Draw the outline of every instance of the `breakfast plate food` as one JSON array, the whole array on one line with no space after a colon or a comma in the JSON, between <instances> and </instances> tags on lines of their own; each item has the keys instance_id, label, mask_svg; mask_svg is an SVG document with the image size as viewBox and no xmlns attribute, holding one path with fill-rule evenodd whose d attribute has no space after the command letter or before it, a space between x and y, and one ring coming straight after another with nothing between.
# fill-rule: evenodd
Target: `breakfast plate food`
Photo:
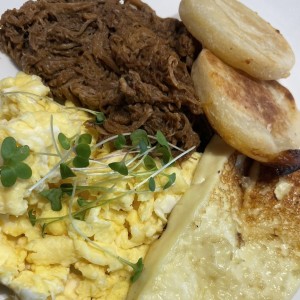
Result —
<instances>
[{"instance_id":1,"label":"breakfast plate food","mask_svg":"<svg viewBox=\"0 0 300 300\"><path fill-rule=\"evenodd\" d=\"M282 1L278 0L273 1L269 0L262 2L258 0L245 0L240 1L258 13L262 17L280 31L290 44L296 56L296 62L289 77L283 80L282 81L291 91L300 107L300 93L298 85L300 62L298 53L300 52L299 38L299 34L295 28L298 28L299 22L297 13L299 4L297 0L290 0L284 3ZM162 2L158 0L149 0L145 2L148 4L157 12L158 16L165 17L173 17L178 18L179 14L178 12L180 1L176 0L172 1L168 0ZM0 77L13 76L16 72L18 70L5 55L1 53L0 55L1 61ZM0 3L0 9L1 15L5 10L19 7L26 1L20 0L12 0L12 1Z\"/></svg>"},{"instance_id":2,"label":"breakfast plate food","mask_svg":"<svg viewBox=\"0 0 300 300\"><path fill-rule=\"evenodd\" d=\"M179 10L180 1L145 1L161 17L181 17L188 29L210 50L204 49L197 60L195 56L199 45L180 24L170 21L155 24L158 38L148 29L143 29L144 41L140 40L138 23L125 40L114 32L126 34L128 20L147 19L152 11L138 1L130 1L135 9L130 8L127 16L121 21L116 1L111 1L99 11L111 32L111 48L118 64L112 60L100 35L94 35L92 45L86 44L84 49L77 46L80 41L71 32L78 24L77 10L85 11L78 35L88 40L93 33L92 23L97 19L91 8L94 4L76 3L68 11L63 4L54 5L49 1L35 5L35 0L27 5L28 10L41 16L30 21L31 15L14 17L7 14L2 29L1 45L17 65L4 54L0 53L1 124L2 142L0 244L1 283L13 289L23 299L124 299L131 283L128 299L174 299L176 295L183 299L232 299L255 299L259 290L262 299L292 298L299 284L299 239L297 234L299 179L299 162L298 115L291 93L300 107L298 81L299 34L294 28L300 26L296 12L299 5L295 0L290 0L284 5L279 1L242 1L278 29L291 45L292 51L280 35L275 44L281 46L266 58L267 64L261 68L263 60L252 68L250 59L242 68L214 46L222 36L197 35L192 26L203 17L193 6L200 2L209 10L224 12L228 3L235 5L235 1L183 0ZM194 131L202 108L214 129L232 148L215 136L203 154L193 153L188 160L181 162L181 158L192 153L199 144L199 137ZM228 131L238 132L230 119L225 126L215 114L225 98L229 105L229 115L235 119L235 114L246 108L242 119L248 116L247 107L255 108L258 118L250 114L251 125L228 138ZM259 150L247 135L261 120L270 142ZM253 94L275 106L260 105L259 101L235 105L239 100L236 94L247 94L247 88L257 91ZM120 108L120 99L115 94L117 83L127 102L123 119L115 108ZM16 0L0 6L1 15L6 9L19 8L25 1ZM223 20L214 23L204 16L204 25L216 32ZM272 28L262 21L269 29L261 32L267 45L272 38ZM135 58L132 41L138 45L145 42L142 53ZM264 124L267 111L268 106L275 110L271 122ZM58 27L65 24L64 10L70 21L69 31ZM90 62L95 60L108 66L105 72ZM27 38L26 31L32 29L29 43L23 43L19 36ZM218 104L209 111L204 101L208 99ZM160 109L165 112L151 121L150 114ZM177 54L161 40L162 36L176 49ZM97 76L103 77L103 89L97 86ZM65 106L53 101L51 97L66 101ZM99 96L106 103L99 107L96 102ZM279 79L290 91L271 80ZM17 66L40 77L20 72ZM95 49L93 58L88 55L90 48ZM241 153L264 164L254 163ZM245 138L239 146L239 133ZM67 57L74 50L78 57ZM73 79L74 71L83 75ZM152 60L143 59L143 55L150 55ZM85 108L77 108L73 105L84 104ZM233 56L238 57L243 51L237 51ZM169 224L167 218L174 207ZM206 140L202 130L200 140ZM255 13L250 13L252 19L256 20ZM42 29L49 24L49 32ZM257 78L248 78L247 72ZM170 117L166 123L164 113ZM155 45L163 45L160 51ZM106 28L98 22L99 28Z\"/></svg>"}]
</instances>

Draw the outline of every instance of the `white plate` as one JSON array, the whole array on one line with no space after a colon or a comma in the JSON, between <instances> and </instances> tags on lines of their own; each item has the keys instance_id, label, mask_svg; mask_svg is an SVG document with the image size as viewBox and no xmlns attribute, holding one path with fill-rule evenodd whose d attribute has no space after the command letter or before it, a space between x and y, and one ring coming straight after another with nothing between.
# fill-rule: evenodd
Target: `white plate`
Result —
<instances>
[{"instance_id":1,"label":"white plate","mask_svg":"<svg viewBox=\"0 0 300 300\"><path fill-rule=\"evenodd\" d=\"M268 21L284 35L292 47L296 56L296 63L289 77L281 81L293 94L299 108L300 108L300 86L299 82L300 78L300 19L299 15L300 9L300 0L288 0L284 1L280 0L242 0L242 2L257 12ZM146 2L157 11L157 14L162 17L178 17L178 7L181 0L143 0ZM9 76L15 76L17 69L13 64L5 55L0 54L0 79ZM25 1L23 0L17 0L3 1L0 2L0 14L1 14L8 9L20 7ZM300 290L294 298L294 300L300 300Z\"/></svg>"}]
</instances>

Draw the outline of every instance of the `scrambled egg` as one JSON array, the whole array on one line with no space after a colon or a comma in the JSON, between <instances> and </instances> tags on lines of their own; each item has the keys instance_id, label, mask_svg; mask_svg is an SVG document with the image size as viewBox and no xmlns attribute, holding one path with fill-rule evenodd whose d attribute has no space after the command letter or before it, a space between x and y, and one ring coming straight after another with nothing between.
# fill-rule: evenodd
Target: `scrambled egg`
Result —
<instances>
[{"instance_id":1,"label":"scrambled egg","mask_svg":"<svg viewBox=\"0 0 300 300\"><path fill-rule=\"evenodd\" d=\"M49 89L43 85L39 77L27 75L21 72L14 78L8 78L0 81L0 143L6 137L13 136L19 145L29 145L31 153L25 162L32 168L32 177L27 180L18 179L15 185L9 188L0 185L0 281L14 290L21 299L71 299L110 299L114 300L125 299L129 288L132 268L118 260L116 255L136 264L139 258L144 258L151 243L161 235L166 224L168 215L189 186L200 155L195 153L191 158L180 165L168 168L169 174L176 172L176 182L166 190L144 193L128 193L121 197L104 205L94 207L87 211L84 220L64 218L69 213L70 203L62 200L62 210L53 212L50 202L39 194L40 192L58 184L61 179L59 171L54 168L60 161L60 157L48 154L56 153L56 146L52 138L61 132L70 137L89 132L83 123L91 118L86 112L75 108L69 103L63 106L48 98ZM55 218L62 217L62 220L48 224L43 237L41 224L32 225L28 216L29 210L34 210L40 218ZM111 149L105 146L93 154L95 160L109 154ZM134 182L117 182L116 189L130 191ZM96 174L85 179L90 184L94 185L102 179ZM92 190L85 194L85 198L94 199L98 192ZM112 161L119 155L115 152L108 160ZM95 136L91 143L95 144ZM75 200L71 208L76 206Z\"/></svg>"}]
</instances>

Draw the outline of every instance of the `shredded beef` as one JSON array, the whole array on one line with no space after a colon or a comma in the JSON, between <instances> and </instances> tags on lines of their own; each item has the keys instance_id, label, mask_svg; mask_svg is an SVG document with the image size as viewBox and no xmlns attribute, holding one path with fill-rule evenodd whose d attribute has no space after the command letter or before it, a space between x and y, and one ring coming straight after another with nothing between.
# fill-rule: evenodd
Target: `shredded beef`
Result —
<instances>
[{"instance_id":1,"label":"shredded beef","mask_svg":"<svg viewBox=\"0 0 300 300\"><path fill-rule=\"evenodd\" d=\"M160 129L170 142L186 149L190 147L199 145L199 134L195 132L195 121L202 112L199 102L195 94L190 74L191 66L201 47L189 33L180 21L172 18L159 18L149 6L139 0L132 0L121 3L116 0L39 0L26 2L20 9L8 10L1 16L0 49L9 55L21 69L30 74L39 75L50 88L54 97L61 101L68 99L79 105L95 110L104 112L106 119L102 126L92 124L99 132L100 136L130 132L138 128L144 128L149 134L153 134Z\"/></svg>"}]
</instances>

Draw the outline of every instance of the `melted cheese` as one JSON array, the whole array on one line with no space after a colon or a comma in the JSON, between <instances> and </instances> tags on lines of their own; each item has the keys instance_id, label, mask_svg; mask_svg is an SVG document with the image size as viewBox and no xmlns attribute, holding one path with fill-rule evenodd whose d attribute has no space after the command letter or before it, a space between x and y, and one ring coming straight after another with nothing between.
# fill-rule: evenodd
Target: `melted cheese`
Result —
<instances>
[{"instance_id":1,"label":"melted cheese","mask_svg":"<svg viewBox=\"0 0 300 300\"><path fill-rule=\"evenodd\" d=\"M229 147L223 144L221 140L216 139L209 146L205 153L202 157L195 173L192 185L182 198L174 209L170 217L167 229L162 236L150 249L146 258L145 265L145 269L140 279L131 287L127 300L148 299L198 299L199 294L198 292L202 293L201 283L197 279L197 272L192 272L201 260L201 255L198 248L199 244L197 240L202 239L202 237L196 234L196 230L201 222L197 217L205 211L211 192L219 180L220 172L223 168L233 150Z\"/></svg>"}]
</instances>

